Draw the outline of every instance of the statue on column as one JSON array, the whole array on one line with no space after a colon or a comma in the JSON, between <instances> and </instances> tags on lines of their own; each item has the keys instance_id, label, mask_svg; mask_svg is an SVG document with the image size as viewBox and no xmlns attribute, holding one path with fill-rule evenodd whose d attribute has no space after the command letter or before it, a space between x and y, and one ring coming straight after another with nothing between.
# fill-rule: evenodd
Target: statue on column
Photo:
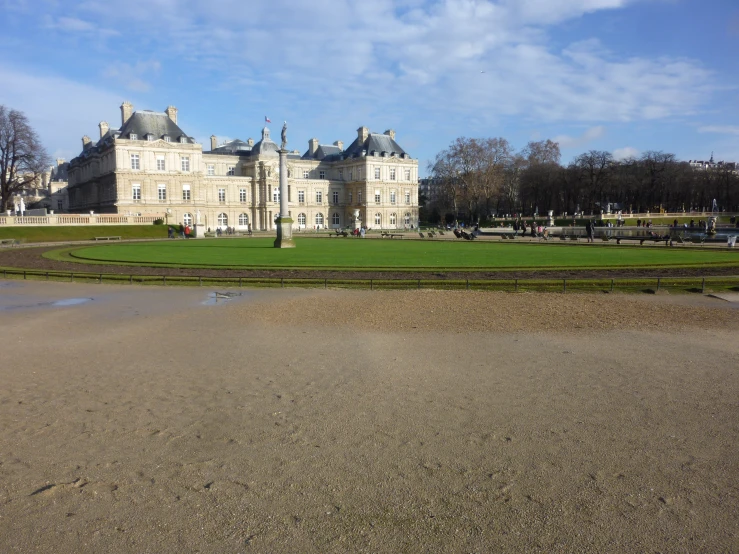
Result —
<instances>
[{"instance_id":1,"label":"statue on column","mask_svg":"<svg viewBox=\"0 0 739 554\"><path fill-rule=\"evenodd\" d=\"M286 135L287 131L287 123L285 120L281 133L281 149L285 149L287 143L287 139Z\"/></svg>"}]
</instances>

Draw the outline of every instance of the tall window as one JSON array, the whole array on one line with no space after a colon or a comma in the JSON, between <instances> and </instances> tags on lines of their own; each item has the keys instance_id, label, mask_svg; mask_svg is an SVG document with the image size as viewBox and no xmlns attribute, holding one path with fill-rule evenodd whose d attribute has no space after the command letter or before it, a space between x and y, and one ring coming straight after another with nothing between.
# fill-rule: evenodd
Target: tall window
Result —
<instances>
[{"instance_id":1,"label":"tall window","mask_svg":"<svg viewBox=\"0 0 739 554\"><path fill-rule=\"evenodd\" d=\"M303 170L303 178L307 179L308 177L309 179L309 171L307 170Z\"/></svg>"},{"instance_id":2,"label":"tall window","mask_svg":"<svg viewBox=\"0 0 739 554\"><path fill-rule=\"evenodd\" d=\"M376 189L375 192L375 203L379 204L381 201L381 193L379 189Z\"/></svg>"},{"instance_id":3,"label":"tall window","mask_svg":"<svg viewBox=\"0 0 739 554\"><path fill-rule=\"evenodd\" d=\"M335 205L339 203L339 192L337 191L333 191L332 194L332 201Z\"/></svg>"},{"instance_id":4,"label":"tall window","mask_svg":"<svg viewBox=\"0 0 739 554\"><path fill-rule=\"evenodd\" d=\"M166 200L166 184L158 184L158 198L161 202L162 201Z\"/></svg>"},{"instance_id":5,"label":"tall window","mask_svg":"<svg viewBox=\"0 0 739 554\"><path fill-rule=\"evenodd\" d=\"M394 190L390 192L390 202L391 204L395 204L396 202L396 190L395 192Z\"/></svg>"},{"instance_id":6,"label":"tall window","mask_svg":"<svg viewBox=\"0 0 739 554\"><path fill-rule=\"evenodd\" d=\"M348 202L351 206L352 202L352 191L349 191L348 194Z\"/></svg>"},{"instance_id":7,"label":"tall window","mask_svg":"<svg viewBox=\"0 0 739 554\"><path fill-rule=\"evenodd\" d=\"M228 166L227 169L227 175L232 176L236 175L235 174L235 166Z\"/></svg>"},{"instance_id":8,"label":"tall window","mask_svg":"<svg viewBox=\"0 0 739 554\"><path fill-rule=\"evenodd\" d=\"M158 171L164 171L166 166L165 163L165 159L164 155L157 155L156 160L156 166Z\"/></svg>"},{"instance_id":9,"label":"tall window","mask_svg":"<svg viewBox=\"0 0 739 554\"><path fill-rule=\"evenodd\" d=\"M343 169L339 169L338 173L339 177L339 179L343 179Z\"/></svg>"},{"instance_id":10,"label":"tall window","mask_svg":"<svg viewBox=\"0 0 739 554\"><path fill-rule=\"evenodd\" d=\"M405 204L410 204L411 202L411 195L410 191L406 190L405 193Z\"/></svg>"},{"instance_id":11,"label":"tall window","mask_svg":"<svg viewBox=\"0 0 739 554\"><path fill-rule=\"evenodd\" d=\"M299 190L298 193L298 202L300 203L304 203L305 201L305 191L303 190Z\"/></svg>"},{"instance_id":12,"label":"tall window","mask_svg":"<svg viewBox=\"0 0 739 554\"><path fill-rule=\"evenodd\" d=\"M239 215L239 226L248 226L249 222L249 218L247 213L243 213Z\"/></svg>"},{"instance_id":13,"label":"tall window","mask_svg":"<svg viewBox=\"0 0 739 554\"><path fill-rule=\"evenodd\" d=\"M405 172L405 179L406 181L410 181L410 177L411 173L410 169L406 169Z\"/></svg>"},{"instance_id":14,"label":"tall window","mask_svg":"<svg viewBox=\"0 0 739 554\"><path fill-rule=\"evenodd\" d=\"M186 226L191 226L193 222L193 218L191 214L186 212L183 216L183 224Z\"/></svg>"},{"instance_id":15,"label":"tall window","mask_svg":"<svg viewBox=\"0 0 739 554\"><path fill-rule=\"evenodd\" d=\"M340 225L340 217L338 213L334 213L332 216L332 224L337 226Z\"/></svg>"},{"instance_id":16,"label":"tall window","mask_svg":"<svg viewBox=\"0 0 739 554\"><path fill-rule=\"evenodd\" d=\"M224 188L219 188L218 191L218 201L221 203L225 203L226 197L226 192Z\"/></svg>"},{"instance_id":17,"label":"tall window","mask_svg":"<svg viewBox=\"0 0 739 554\"><path fill-rule=\"evenodd\" d=\"M133 184L132 187L132 200L135 201L140 201L141 199L141 185L139 184Z\"/></svg>"},{"instance_id":18,"label":"tall window","mask_svg":"<svg viewBox=\"0 0 739 554\"><path fill-rule=\"evenodd\" d=\"M185 172L189 172L190 170L190 160L189 156L182 156L181 159L181 171Z\"/></svg>"},{"instance_id":19,"label":"tall window","mask_svg":"<svg viewBox=\"0 0 739 554\"><path fill-rule=\"evenodd\" d=\"M63 209L63 201L61 200L57 200L57 210L61 212Z\"/></svg>"},{"instance_id":20,"label":"tall window","mask_svg":"<svg viewBox=\"0 0 739 554\"><path fill-rule=\"evenodd\" d=\"M397 217L395 213L391 213L389 219L389 224L394 227L396 225Z\"/></svg>"},{"instance_id":21,"label":"tall window","mask_svg":"<svg viewBox=\"0 0 739 554\"><path fill-rule=\"evenodd\" d=\"M380 225L381 227L381 214L377 213L375 215L374 222L375 220L375 225L379 227Z\"/></svg>"},{"instance_id":22,"label":"tall window","mask_svg":"<svg viewBox=\"0 0 739 554\"><path fill-rule=\"evenodd\" d=\"M217 218L218 224L220 227L228 226L228 216L224 213L220 213Z\"/></svg>"},{"instance_id":23,"label":"tall window","mask_svg":"<svg viewBox=\"0 0 739 554\"><path fill-rule=\"evenodd\" d=\"M273 202L276 202L274 203L280 202L280 192L279 187L274 187L273 190Z\"/></svg>"},{"instance_id":24,"label":"tall window","mask_svg":"<svg viewBox=\"0 0 739 554\"><path fill-rule=\"evenodd\" d=\"M213 176L215 175L215 171L214 166L213 164L208 164L207 167L207 175L209 176Z\"/></svg>"},{"instance_id":25,"label":"tall window","mask_svg":"<svg viewBox=\"0 0 739 554\"><path fill-rule=\"evenodd\" d=\"M191 200L191 195L190 184L183 184L182 187L182 200L187 202Z\"/></svg>"},{"instance_id":26,"label":"tall window","mask_svg":"<svg viewBox=\"0 0 739 554\"><path fill-rule=\"evenodd\" d=\"M321 204L322 202L322 192L321 190L317 190L316 193L316 202L317 204Z\"/></svg>"},{"instance_id":27,"label":"tall window","mask_svg":"<svg viewBox=\"0 0 739 554\"><path fill-rule=\"evenodd\" d=\"M396 180L396 169L394 168L390 168L390 180Z\"/></svg>"},{"instance_id":28,"label":"tall window","mask_svg":"<svg viewBox=\"0 0 739 554\"><path fill-rule=\"evenodd\" d=\"M405 225L410 225L411 221L411 215L410 213L406 213L404 217L404 221Z\"/></svg>"},{"instance_id":29,"label":"tall window","mask_svg":"<svg viewBox=\"0 0 739 554\"><path fill-rule=\"evenodd\" d=\"M322 213L317 213L315 217L315 224L318 226L322 226L324 223L324 217Z\"/></svg>"},{"instance_id":30,"label":"tall window","mask_svg":"<svg viewBox=\"0 0 739 554\"><path fill-rule=\"evenodd\" d=\"M319 173L319 178L321 179L325 179L325 170L320 170Z\"/></svg>"},{"instance_id":31,"label":"tall window","mask_svg":"<svg viewBox=\"0 0 739 554\"><path fill-rule=\"evenodd\" d=\"M239 190L239 200L242 204L247 202L247 189L243 188Z\"/></svg>"},{"instance_id":32,"label":"tall window","mask_svg":"<svg viewBox=\"0 0 739 554\"><path fill-rule=\"evenodd\" d=\"M299 214L298 215L298 222L299 226L304 227L305 227L306 223L306 215L305 213L301 213Z\"/></svg>"},{"instance_id":33,"label":"tall window","mask_svg":"<svg viewBox=\"0 0 739 554\"><path fill-rule=\"evenodd\" d=\"M353 179L353 172L351 169L349 172L349 181L352 181Z\"/></svg>"},{"instance_id":34,"label":"tall window","mask_svg":"<svg viewBox=\"0 0 739 554\"><path fill-rule=\"evenodd\" d=\"M361 206L362 200L362 192L360 189L357 194L357 201Z\"/></svg>"},{"instance_id":35,"label":"tall window","mask_svg":"<svg viewBox=\"0 0 739 554\"><path fill-rule=\"evenodd\" d=\"M379 180L380 178L380 168L375 168L374 172L375 174L375 180Z\"/></svg>"},{"instance_id":36,"label":"tall window","mask_svg":"<svg viewBox=\"0 0 739 554\"><path fill-rule=\"evenodd\" d=\"M139 154L132 154L130 155L131 165L131 169L134 170L139 170L140 168L140 159Z\"/></svg>"}]
</instances>

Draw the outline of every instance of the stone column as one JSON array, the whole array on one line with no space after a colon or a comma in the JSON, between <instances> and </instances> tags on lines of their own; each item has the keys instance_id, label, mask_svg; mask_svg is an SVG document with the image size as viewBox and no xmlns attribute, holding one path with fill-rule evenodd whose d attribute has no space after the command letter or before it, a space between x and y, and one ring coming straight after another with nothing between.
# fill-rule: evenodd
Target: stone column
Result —
<instances>
[{"instance_id":1,"label":"stone column","mask_svg":"<svg viewBox=\"0 0 739 554\"><path fill-rule=\"evenodd\" d=\"M288 198L287 154L289 152L284 148L279 149L279 171L280 193L280 214L277 220L277 237L274 243L274 248L294 248L295 244L292 238L292 228L293 220L289 217Z\"/></svg>"}]
</instances>

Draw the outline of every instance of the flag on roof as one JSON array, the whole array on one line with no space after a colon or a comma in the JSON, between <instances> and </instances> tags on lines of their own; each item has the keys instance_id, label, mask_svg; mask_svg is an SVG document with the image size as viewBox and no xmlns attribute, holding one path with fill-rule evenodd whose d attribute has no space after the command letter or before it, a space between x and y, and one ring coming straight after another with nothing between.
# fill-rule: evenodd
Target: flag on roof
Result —
<instances>
[{"instance_id":1,"label":"flag on roof","mask_svg":"<svg viewBox=\"0 0 739 554\"><path fill-rule=\"evenodd\" d=\"M265 118L264 117L266 123L271 123L271 121L266 115Z\"/></svg>"}]
</instances>

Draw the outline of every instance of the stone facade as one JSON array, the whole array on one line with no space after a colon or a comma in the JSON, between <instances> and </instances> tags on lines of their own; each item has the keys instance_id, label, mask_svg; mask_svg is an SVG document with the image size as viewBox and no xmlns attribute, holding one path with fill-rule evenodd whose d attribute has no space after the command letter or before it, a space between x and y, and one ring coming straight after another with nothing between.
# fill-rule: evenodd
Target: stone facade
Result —
<instances>
[{"instance_id":1,"label":"stone facade","mask_svg":"<svg viewBox=\"0 0 739 554\"><path fill-rule=\"evenodd\" d=\"M165 112L133 111L133 106L125 102L121 107L121 129L111 129L105 121L100 123L100 140L95 144L84 136L82 153L69 163L69 207L72 212L116 213L126 215L159 215L170 224L199 222L210 229L232 227L237 229L274 230L279 210L279 146L271 140L269 128L264 128L259 142L236 140L220 145L211 137L211 151L206 151L177 126L177 109L170 106ZM395 132L372 133L365 127L359 127L355 140L345 150L341 141L324 146L316 139L308 140L308 150L302 155L296 150L287 155L289 209L295 230L321 228L344 228L352 225L354 211L358 209L362 224L369 228L398 229L416 227L418 222L418 161L410 157L395 141Z\"/></svg>"}]
</instances>

